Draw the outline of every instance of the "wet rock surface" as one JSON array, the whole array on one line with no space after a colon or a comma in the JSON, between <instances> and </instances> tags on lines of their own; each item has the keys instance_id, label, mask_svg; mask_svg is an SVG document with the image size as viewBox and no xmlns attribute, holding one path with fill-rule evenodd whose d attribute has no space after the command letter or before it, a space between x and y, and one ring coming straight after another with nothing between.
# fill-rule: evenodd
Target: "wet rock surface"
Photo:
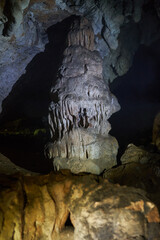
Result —
<instances>
[{"instance_id":1,"label":"wet rock surface","mask_svg":"<svg viewBox=\"0 0 160 240\"><path fill-rule=\"evenodd\" d=\"M13 240L22 239L30 240L49 239L62 239L71 239L73 236L73 226L74 228L74 239L118 239L159 239L160 235L159 220L159 214L156 206L145 196L145 192L139 189L126 187L122 187L116 184L112 184L98 176L82 174L78 175L74 175L67 171L62 171L58 173L51 173L48 175L30 177L17 175L11 176L0 176L1 185L0 196L0 235L1 239ZM72 229L64 226L70 213L70 219L73 225Z\"/></svg>"}]
</instances>

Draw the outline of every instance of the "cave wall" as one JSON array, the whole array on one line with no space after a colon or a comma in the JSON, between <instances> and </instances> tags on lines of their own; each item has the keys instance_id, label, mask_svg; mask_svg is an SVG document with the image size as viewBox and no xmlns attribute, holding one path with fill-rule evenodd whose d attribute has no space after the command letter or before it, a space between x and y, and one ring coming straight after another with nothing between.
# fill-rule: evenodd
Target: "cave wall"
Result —
<instances>
[{"instance_id":1,"label":"cave wall","mask_svg":"<svg viewBox=\"0 0 160 240\"><path fill-rule=\"evenodd\" d=\"M112 93L116 95L121 106L121 110L115 114L110 118L110 122L112 126L111 135L115 136L118 141L120 145L124 150L129 143L133 143L137 145L147 145L152 142L152 131L154 119L160 109L160 97L159 93L160 85L160 47L160 39L149 46L141 45L138 49L134 57L133 63L126 75L116 78L110 85L110 89Z\"/></svg>"},{"instance_id":2,"label":"cave wall","mask_svg":"<svg viewBox=\"0 0 160 240\"><path fill-rule=\"evenodd\" d=\"M147 0L134 0L127 1L123 0L115 1L105 1L101 0L97 1L91 0L84 1L74 0L70 1L60 0L53 1L49 0L44 1L38 0L25 0L21 1L17 0L3 0L0 4L0 57L0 105L10 92L15 83L25 71L26 67L36 54L44 50L48 39L46 32L47 28L53 25L71 15L82 15L88 18L91 22L94 30L96 47L103 59L103 72L105 80L109 82L113 81L117 76L121 76L127 72L132 63L133 57L136 50L141 43L148 45L160 37L159 7L159 3L157 0L153 1Z\"/></svg>"}]
</instances>

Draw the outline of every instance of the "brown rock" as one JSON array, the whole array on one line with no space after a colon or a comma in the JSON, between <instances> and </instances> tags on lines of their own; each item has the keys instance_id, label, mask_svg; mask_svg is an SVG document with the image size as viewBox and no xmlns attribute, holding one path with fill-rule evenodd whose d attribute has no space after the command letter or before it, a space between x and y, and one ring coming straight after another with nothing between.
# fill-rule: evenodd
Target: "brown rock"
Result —
<instances>
[{"instance_id":1,"label":"brown rock","mask_svg":"<svg viewBox=\"0 0 160 240\"><path fill-rule=\"evenodd\" d=\"M137 162L143 164L147 163L151 158L152 153L151 155L148 151L147 151L140 147L138 147L133 144L129 144L127 147L127 148L121 158L121 163L124 164L133 162Z\"/></svg>"},{"instance_id":2,"label":"brown rock","mask_svg":"<svg viewBox=\"0 0 160 240\"><path fill-rule=\"evenodd\" d=\"M121 187L118 185L113 185L105 181L98 185L93 182L89 189L83 185L81 186L73 185L71 191L71 195L69 199L69 207L71 212L74 219L75 228L74 237L75 240L88 239L92 239L96 240L101 239L142 239L142 235L146 239L158 239L160 233L159 230L159 215L156 207L154 218L152 220L152 224L156 222L156 231L154 232L151 231L150 224L148 216L153 216L152 211L154 211L154 206L145 198L144 192L138 189L133 188ZM80 198L78 193L81 192L83 188L83 194ZM150 232L147 230L150 229Z\"/></svg>"},{"instance_id":3,"label":"brown rock","mask_svg":"<svg viewBox=\"0 0 160 240\"><path fill-rule=\"evenodd\" d=\"M1 183L0 200L0 239L11 240L31 240L48 239L52 240L71 239L77 240L86 239L90 240L123 239L143 239L141 238L158 240L160 237L159 220L159 214L157 208L150 200L146 198L145 194L142 190L128 187L122 187L118 185L112 184L98 176L92 175L74 175L67 171L63 171L58 173L52 173L49 175L29 177L11 176L10 177L4 176L0 178ZM73 230L64 227L69 214L74 227L74 239L73 236Z\"/></svg>"},{"instance_id":4,"label":"brown rock","mask_svg":"<svg viewBox=\"0 0 160 240\"><path fill-rule=\"evenodd\" d=\"M26 199L25 200L25 206L23 214L24 214L23 238L24 240L35 239L45 239L52 240L52 232L54 228L54 224L56 220L56 213L55 215L56 209L55 204L47 189L48 177L49 176L39 176L38 178L26 177L24 181L24 190Z\"/></svg>"},{"instance_id":5,"label":"brown rock","mask_svg":"<svg viewBox=\"0 0 160 240\"><path fill-rule=\"evenodd\" d=\"M147 153L150 158L148 162L142 164L140 160L144 157L142 155L140 159L139 157L139 162L128 162L127 164L123 164L120 166L116 168L112 168L112 169L106 171L103 176L111 182L114 183L118 183L121 185L125 185L143 189L147 192L147 194L148 198L152 200L155 203L159 210L160 210L160 171L158 154L151 154ZM137 159L135 154L135 160ZM146 155L146 150L145 153Z\"/></svg>"},{"instance_id":6,"label":"brown rock","mask_svg":"<svg viewBox=\"0 0 160 240\"><path fill-rule=\"evenodd\" d=\"M22 238L23 219L24 199L23 190L22 186L21 181L18 177L10 177L0 176L0 240L21 240Z\"/></svg>"}]
</instances>

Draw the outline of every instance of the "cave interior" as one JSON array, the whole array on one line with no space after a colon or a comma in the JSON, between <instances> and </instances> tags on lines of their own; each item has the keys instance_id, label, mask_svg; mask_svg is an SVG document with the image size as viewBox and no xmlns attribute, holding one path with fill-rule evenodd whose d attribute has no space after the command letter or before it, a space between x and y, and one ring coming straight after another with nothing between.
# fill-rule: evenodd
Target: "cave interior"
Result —
<instances>
[{"instance_id":1,"label":"cave interior","mask_svg":"<svg viewBox=\"0 0 160 240\"><path fill-rule=\"evenodd\" d=\"M146 207L139 205L132 206L135 212L139 211L143 212L144 216L148 216L145 212L152 205L147 205L148 201L152 202L155 215L154 221L147 217L147 233L133 227L133 238L129 238L130 227L126 230L123 236L118 235L117 239L160 239L160 220L159 216L160 206L160 116L155 120L160 112L160 33L155 38L154 34L160 32L159 6L157 1L145 1L141 6L137 5L141 10L141 20L133 20L134 10L126 16L123 24L117 24L121 21L116 6L103 8L104 1L93 1L92 5L87 1L69 1L54 1L58 3L56 10L52 10L52 1L45 1L32 1L24 11L22 23L30 10L35 14L42 14L44 5L49 8L47 20L41 19L47 41L44 45L43 51L39 50L27 63L23 72L16 80L11 89L2 100L2 110L0 114L0 153L17 166L28 171L27 176L20 178L18 174L13 175L8 172L10 179L0 174L0 180L4 188L17 186L22 185L23 200L18 196L24 203L22 213L32 202L32 196L36 200L39 193L43 195L45 191L40 188L47 185L47 198L51 197L56 207L50 206L57 217L51 229L47 230L37 230L33 238L22 225L22 237L17 239L13 229L11 237L0 232L0 239L12 240L25 239L31 239L38 240L40 235L52 237L46 239L72 239L77 240L88 239L111 239L113 226L108 225L109 219L103 230L97 223L97 229L93 227L90 218L99 218L87 214L89 220L78 220L83 212L85 217L85 209L91 213L93 208L99 206L99 201L104 204L103 208L110 218L109 212L104 202L103 195L107 198L110 192L104 189L104 178L109 182L105 184L119 184L134 188L133 196L129 189L112 190L117 197L124 195L131 205L134 201L133 197L137 205L143 203ZM78 95L69 80L81 78L88 87L87 81L90 81L90 76L95 80L95 87L100 78L99 61L103 62L103 78L106 88L106 93L109 109L115 108L106 119L107 133L96 132L97 125L106 120L101 112L97 114L101 119L97 120L93 112L93 119L96 123L94 128L90 127L89 113L90 109L84 102L84 106L78 110L78 115L71 114L71 108L67 111L73 116L73 125L70 125L70 119L66 117L62 122L59 107L62 94L58 83L59 79L63 82L66 76L68 83L64 88L68 89L69 95ZM59 159L65 162L61 154L61 147L60 142L65 145L67 160L72 154L71 163L77 157L76 153L79 136L85 151L85 160L90 164L85 166L87 170L76 172L67 162L72 173L63 171L64 165L59 164ZM12 1L4 1L4 6L0 4L0 9L4 7L3 14L7 16L8 21L4 19L4 28L2 32L2 41L9 41L13 38L21 39L16 36L9 36L13 25L18 21L12 11ZM94 160L89 163L90 157L96 155L97 147L109 158L113 158L112 153L116 155L115 163L110 167L97 170ZM85 54L84 61L93 61L94 69L88 63L84 65L85 71L81 73L81 57L67 69L66 63L70 57L74 58L79 50ZM62 138L54 139L54 133L51 137L51 127L55 128L56 124L61 127ZM75 44L80 33L89 35L88 40L80 39L84 43L78 48ZM84 50L86 42L92 40L92 29L95 37L95 47L92 51L90 46ZM92 238L88 235L81 233L81 229L86 226L85 221L91 228ZM74 106L83 99L78 96L76 100L71 96L67 103ZM92 144L86 142L91 138L100 144L94 146L90 153L87 147ZM88 104L100 99L100 95L92 97L88 90ZM113 8L117 19L111 16L111 20L104 15ZM119 25L117 38L110 33ZM133 30L133 36L128 37L128 46L126 42L127 31L130 27L129 34ZM130 9L123 0L123 14ZM147 201L142 192L137 193L137 188L147 192ZM34 221L32 228L39 229L38 220ZM152 34L151 28L156 20L157 28ZM139 222L137 226L144 225L138 217L132 221ZM69 124L67 132L63 125L66 120ZM153 221L155 225L156 230L148 225ZM82 18L87 18L87 22L80 23ZM73 152L69 149L75 143L75 148ZM95 189L95 194L91 191L92 183ZM84 24L92 23L93 29ZM70 192L71 183L76 187ZM72 41L68 47L68 35ZM102 192L98 188L96 184L101 184ZM127 190L132 198L127 199ZM77 216L76 203L80 210ZM46 218L51 216L44 210ZM29 210L25 210L25 215L30 214ZM100 16L102 25L98 26ZM54 157L58 163L55 168ZM39 201L41 205L46 196ZM65 229L58 238L61 229ZM79 116L78 125L75 117ZM121 207L124 199L120 198ZM82 162L80 153L78 161ZM81 180L84 190L80 188ZM0 73L0 81L4 75ZM32 205L39 203L37 199ZM85 92L85 86L80 92ZM23 220L29 227L29 222ZM148 30L144 28L148 23ZM143 40L149 36L150 40ZM95 197L94 204L90 204ZM0 203L0 217L2 207ZM41 17L37 15L36 21ZM109 24L112 19L114 24ZM81 168L76 163L77 169ZM126 35L123 41L122 35ZM99 92L102 92L103 84ZM53 89L57 89L56 95ZM51 117L49 122L49 110ZM56 119L60 119L60 125ZM115 38L118 42L117 48ZM23 43L19 46L23 48ZM0 65L0 70L4 67ZM79 200L75 200L76 195ZM121 222L120 227L124 227ZM140 200L137 196L141 196Z\"/></svg>"},{"instance_id":2,"label":"cave interior","mask_svg":"<svg viewBox=\"0 0 160 240\"><path fill-rule=\"evenodd\" d=\"M50 93L51 86L56 80L58 70L63 58L63 53L66 46L66 39L71 23L78 17L74 15L52 26L47 29L47 33L49 41L45 47L45 51L36 55L26 67L26 73L19 78L13 87L10 93L3 102L0 117L1 135L0 133L1 140L0 151L14 162L20 166L36 172L45 173L49 172L52 168L50 162L45 160L43 148L50 137L47 116L48 118L48 108L50 100ZM150 146L152 139L152 131L154 119L160 108L160 94L159 96L160 83L159 79L160 75L160 39L148 46L140 45L135 54L131 68L128 71L124 76L118 77L112 82L109 85L111 91L117 98L121 106L121 110L111 116L110 121L112 127L110 134L117 138L119 145L119 152L117 162L119 165L119 158L124 152L128 144L132 143L138 145ZM40 129L38 134L36 136L36 129Z\"/></svg>"}]
</instances>

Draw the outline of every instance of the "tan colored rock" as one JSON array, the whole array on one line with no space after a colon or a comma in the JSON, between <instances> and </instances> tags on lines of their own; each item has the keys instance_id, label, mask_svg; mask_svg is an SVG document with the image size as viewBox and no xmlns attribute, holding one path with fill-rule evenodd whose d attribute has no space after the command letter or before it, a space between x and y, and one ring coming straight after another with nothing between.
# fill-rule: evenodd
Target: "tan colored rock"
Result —
<instances>
[{"instance_id":1,"label":"tan colored rock","mask_svg":"<svg viewBox=\"0 0 160 240\"><path fill-rule=\"evenodd\" d=\"M54 202L47 189L48 177L49 176L40 176L37 178L33 178L31 177L25 178L24 185L24 190L26 198L26 201L24 211L24 216L23 223L24 221L23 232L23 238L24 240L35 239L43 239L52 240L52 232L54 228L54 224L56 220L56 207Z\"/></svg>"},{"instance_id":2,"label":"tan colored rock","mask_svg":"<svg viewBox=\"0 0 160 240\"><path fill-rule=\"evenodd\" d=\"M137 162L142 164L146 163L151 159L153 158L153 154L150 153L141 147L137 147L137 146L133 144L129 144L127 147L127 148L121 158L121 163L124 164L133 162Z\"/></svg>"},{"instance_id":3,"label":"tan colored rock","mask_svg":"<svg viewBox=\"0 0 160 240\"><path fill-rule=\"evenodd\" d=\"M50 158L54 159L53 161L55 170L64 169L70 169L73 173L86 172L90 172L99 175L104 169L108 169L117 164L116 160L118 145L117 140L113 137L109 135L102 138L100 135L94 134L82 129L75 129L74 131L70 131L69 134L65 135L60 142L50 143L48 146L48 154L50 154Z\"/></svg>"},{"instance_id":4,"label":"tan colored rock","mask_svg":"<svg viewBox=\"0 0 160 240\"><path fill-rule=\"evenodd\" d=\"M12 177L12 178L4 176L0 176L0 182L1 186L0 191L0 240L21 240L22 238L23 218L22 219L23 214L24 204L24 198L22 185L20 179L17 177Z\"/></svg>"},{"instance_id":5,"label":"tan colored rock","mask_svg":"<svg viewBox=\"0 0 160 240\"><path fill-rule=\"evenodd\" d=\"M151 155L150 156L150 160L147 162L142 164L139 160L139 162L128 162L127 164L123 164L116 168L113 168L106 171L103 175L103 177L109 180L110 182L115 183L122 185L130 186L143 189L147 192L147 196L155 203L159 210L160 212L160 166L157 153L156 155L155 153L155 159L153 154Z\"/></svg>"},{"instance_id":6,"label":"tan colored rock","mask_svg":"<svg viewBox=\"0 0 160 240\"><path fill-rule=\"evenodd\" d=\"M142 190L128 187L122 187L118 185L112 184L98 176L88 174L74 175L67 171L64 171L42 176L27 177L15 176L6 176L0 177L1 184L0 195L0 240L47 240L45 239L53 240L70 239L79 240L84 239L89 240L132 239L142 239L142 235L146 239L158 240L160 238L159 215L157 208L150 200L146 198L145 194ZM65 228L65 224L69 214L74 227L74 239L72 229Z\"/></svg>"}]
</instances>

